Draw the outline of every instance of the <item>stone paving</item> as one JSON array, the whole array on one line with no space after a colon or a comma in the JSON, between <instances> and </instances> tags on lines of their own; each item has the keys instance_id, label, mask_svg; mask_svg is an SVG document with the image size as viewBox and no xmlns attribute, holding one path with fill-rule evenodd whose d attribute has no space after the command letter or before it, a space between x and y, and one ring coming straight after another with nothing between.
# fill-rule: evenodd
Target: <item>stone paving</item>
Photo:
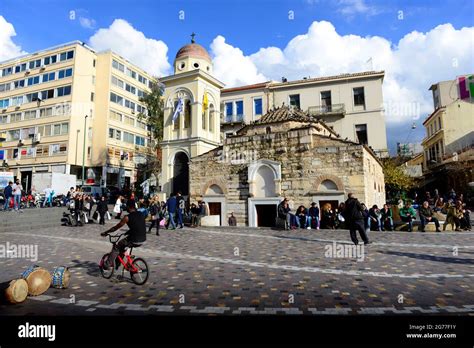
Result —
<instances>
[{"instance_id":1,"label":"stone paving","mask_svg":"<svg viewBox=\"0 0 474 348\"><path fill-rule=\"evenodd\" d=\"M229 314L345 315L364 314L451 314L474 315L474 233L466 232L427 233L371 232L370 237L373 242L357 257L336 257L341 255L327 253L332 246L351 246L348 231L308 230L287 231L251 228L186 228L179 230L162 230L160 237L149 233L147 242L141 247L134 250L134 254L147 260L151 271L149 281L143 286L134 285L126 272L123 279L116 275L108 280L101 277L97 265L102 255L111 249L107 238L99 237L100 233L118 220L111 220L106 227L93 224L80 228L59 226L53 229L26 230L0 233L0 245L13 244L38 244L38 261L9 257L0 259L0 283L17 278L28 265L37 264L50 270L55 266L68 265L72 273L70 288L60 290L51 288L43 295L30 298L18 305L0 304L0 313L8 315L45 315L186 314L204 314L208 315Z\"/></svg>"}]
</instances>

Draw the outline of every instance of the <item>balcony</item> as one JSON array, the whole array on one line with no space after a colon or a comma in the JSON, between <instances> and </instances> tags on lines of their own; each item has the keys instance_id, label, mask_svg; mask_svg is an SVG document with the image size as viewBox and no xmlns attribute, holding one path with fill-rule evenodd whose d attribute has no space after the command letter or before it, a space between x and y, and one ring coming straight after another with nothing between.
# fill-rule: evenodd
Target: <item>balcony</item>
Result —
<instances>
[{"instance_id":1,"label":"balcony","mask_svg":"<svg viewBox=\"0 0 474 348\"><path fill-rule=\"evenodd\" d=\"M345 109L345 104L331 104L333 105L323 106L312 106L308 107L308 111L307 111L310 115L317 116L340 116L344 117L346 112Z\"/></svg>"},{"instance_id":2,"label":"balcony","mask_svg":"<svg viewBox=\"0 0 474 348\"><path fill-rule=\"evenodd\" d=\"M224 114L221 118L221 124L231 124L240 123L244 123L244 115L230 115L224 116Z\"/></svg>"}]
</instances>

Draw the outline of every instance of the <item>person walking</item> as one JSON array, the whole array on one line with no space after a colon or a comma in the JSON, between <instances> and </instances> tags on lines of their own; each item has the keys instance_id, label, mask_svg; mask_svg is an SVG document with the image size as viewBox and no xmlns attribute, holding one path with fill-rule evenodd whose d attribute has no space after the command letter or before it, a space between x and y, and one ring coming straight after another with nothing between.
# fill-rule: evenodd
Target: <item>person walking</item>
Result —
<instances>
[{"instance_id":1,"label":"person walking","mask_svg":"<svg viewBox=\"0 0 474 348\"><path fill-rule=\"evenodd\" d=\"M119 195L117 199L113 210L117 215L116 214L116 219L120 219L121 218L122 210L122 204L123 196Z\"/></svg>"},{"instance_id":2,"label":"person walking","mask_svg":"<svg viewBox=\"0 0 474 348\"><path fill-rule=\"evenodd\" d=\"M97 206L97 211L99 215L99 224L101 225L105 225L105 214L107 213L108 209L107 201L105 196L102 196L100 200L98 201Z\"/></svg>"},{"instance_id":3,"label":"person walking","mask_svg":"<svg viewBox=\"0 0 474 348\"><path fill-rule=\"evenodd\" d=\"M176 225L174 219L177 209L177 201L176 197L173 193L169 199L167 201L166 206L169 216L169 224L171 224L173 230L176 229Z\"/></svg>"},{"instance_id":4,"label":"person walking","mask_svg":"<svg viewBox=\"0 0 474 348\"><path fill-rule=\"evenodd\" d=\"M180 229L181 227L181 230L184 226L183 221L183 216L185 204L184 198L179 190L177 193L176 199L177 201L177 206L178 224Z\"/></svg>"},{"instance_id":5,"label":"person walking","mask_svg":"<svg viewBox=\"0 0 474 348\"><path fill-rule=\"evenodd\" d=\"M12 189L13 182L10 181L6 187L4 189L4 194L5 200L4 207L4 211L9 210L10 210L10 200L12 199L13 195L13 187Z\"/></svg>"},{"instance_id":6,"label":"person walking","mask_svg":"<svg viewBox=\"0 0 474 348\"><path fill-rule=\"evenodd\" d=\"M14 210L17 211L21 208L21 200L23 187L22 186L19 179L17 179L15 184L12 186L14 201Z\"/></svg>"},{"instance_id":7,"label":"person walking","mask_svg":"<svg viewBox=\"0 0 474 348\"><path fill-rule=\"evenodd\" d=\"M434 218L434 213L430 206L428 201L425 201L419 211L421 226L421 232L425 232L425 226L430 222L434 222L436 227L436 232L441 232L440 227L439 221L435 216Z\"/></svg>"},{"instance_id":8,"label":"person walking","mask_svg":"<svg viewBox=\"0 0 474 348\"><path fill-rule=\"evenodd\" d=\"M370 244L368 237L365 231L364 217L362 214L363 207L362 206L358 199L353 196L353 193L349 193L347 201L345 203L345 207L343 215L350 232L351 239L355 245L358 245L359 243L356 232L358 231L365 245Z\"/></svg>"},{"instance_id":9,"label":"person walking","mask_svg":"<svg viewBox=\"0 0 474 348\"><path fill-rule=\"evenodd\" d=\"M160 223L162 219L161 210L161 206L160 208L158 198L155 198L150 201L149 211L151 216L151 224L148 230L148 233L151 233L152 228L156 225L156 235L159 236L159 229Z\"/></svg>"}]
</instances>

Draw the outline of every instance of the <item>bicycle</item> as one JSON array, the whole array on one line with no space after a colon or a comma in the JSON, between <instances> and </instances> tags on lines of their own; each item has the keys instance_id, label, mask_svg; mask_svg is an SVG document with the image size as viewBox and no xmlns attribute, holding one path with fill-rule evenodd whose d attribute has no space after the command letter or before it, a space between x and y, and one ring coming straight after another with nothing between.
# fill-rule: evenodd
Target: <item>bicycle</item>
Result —
<instances>
[{"instance_id":1,"label":"bicycle","mask_svg":"<svg viewBox=\"0 0 474 348\"><path fill-rule=\"evenodd\" d=\"M147 280L149 275L149 271L148 266L145 260L141 258L137 258L132 254L133 246L131 246L123 252L118 255L115 261L115 265L111 266L107 269L104 268L104 264L108 258L110 253L104 254L99 264L99 268L102 276L107 279L109 279L113 276L115 269L118 269L123 264L122 273L122 278L126 269L129 272L132 280L135 284L139 285L143 285ZM109 239L114 247L125 233L117 235L109 235Z\"/></svg>"}]
</instances>

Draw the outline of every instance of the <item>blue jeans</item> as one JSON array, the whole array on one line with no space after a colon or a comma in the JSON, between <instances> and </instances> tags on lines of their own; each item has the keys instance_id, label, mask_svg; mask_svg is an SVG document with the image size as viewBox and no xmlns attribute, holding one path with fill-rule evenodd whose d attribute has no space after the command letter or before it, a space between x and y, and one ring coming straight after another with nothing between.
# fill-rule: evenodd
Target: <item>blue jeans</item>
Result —
<instances>
[{"instance_id":1,"label":"blue jeans","mask_svg":"<svg viewBox=\"0 0 474 348\"><path fill-rule=\"evenodd\" d=\"M9 208L9 204L12 197L11 196L7 198L5 198L4 210L10 209Z\"/></svg>"},{"instance_id":2,"label":"blue jeans","mask_svg":"<svg viewBox=\"0 0 474 348\"><path fill-rule=\"evenodd\" d=\"M17 210L20 208L21 199L21 195L15 195L13 196L14 198L14 209Z\"/></svg>"},{"instance_id":3,"label":"blue jeans","mask_svg":"<svg viewBox=\"0 0 474 348\"><path fill-rule=\"evenodd\" d=\"M394 228L393 221L394 220L390 217L385 218L387 219L389 225L391 230L395 229ZM385 230L386 221L383 221L382 224L382 230Z\"/></svg>"},{"instance_id":4,"label":"blue jeans","mask_svg":"<svg viewBox=\"0 0 474 348\"><path fill-rule=\"evenodd\" d=\"M368 220L368 227L370 231L371 229L371 227L373 223L374 223L376 222L372 220L372 217L369 217ZM377 224L377 228L380 232L381 228L380 217L377 217L376 219Z\"/></svg>"},{"instance_id":5,"label":"blue jeans","mask_svg":"<svg viewBox=\"0 0 474 348\"><path fill-rule=\"evenodd\" d=\"M183 226L183 211L182 209L178 209L178 225Z\"/></svg>"},{"instance_id":6,"label":"blue jeans","mask_svg":"<svg viewBox=\"0 0 474 348\"><path fill-rule=\"evenodd\" d=\"M169 212L169 224L171 224L174 229L176 229L176 225L174 219L174 217L175 213L173 213Z\"/></svg>"},{"instance_id":7,"label":"blue jeans","mask_svg":"<svg viewBox=\"0 0 474 348\"><path fill-rule=\"evenodd\" d=\"M304 226L301 226L300 216L296 216L296 224L298 228L305 228L312 225L310 223L311 219L310 221L311 218L308 216L305 217L305 221Z\"/></svg>"}]
</instances>

